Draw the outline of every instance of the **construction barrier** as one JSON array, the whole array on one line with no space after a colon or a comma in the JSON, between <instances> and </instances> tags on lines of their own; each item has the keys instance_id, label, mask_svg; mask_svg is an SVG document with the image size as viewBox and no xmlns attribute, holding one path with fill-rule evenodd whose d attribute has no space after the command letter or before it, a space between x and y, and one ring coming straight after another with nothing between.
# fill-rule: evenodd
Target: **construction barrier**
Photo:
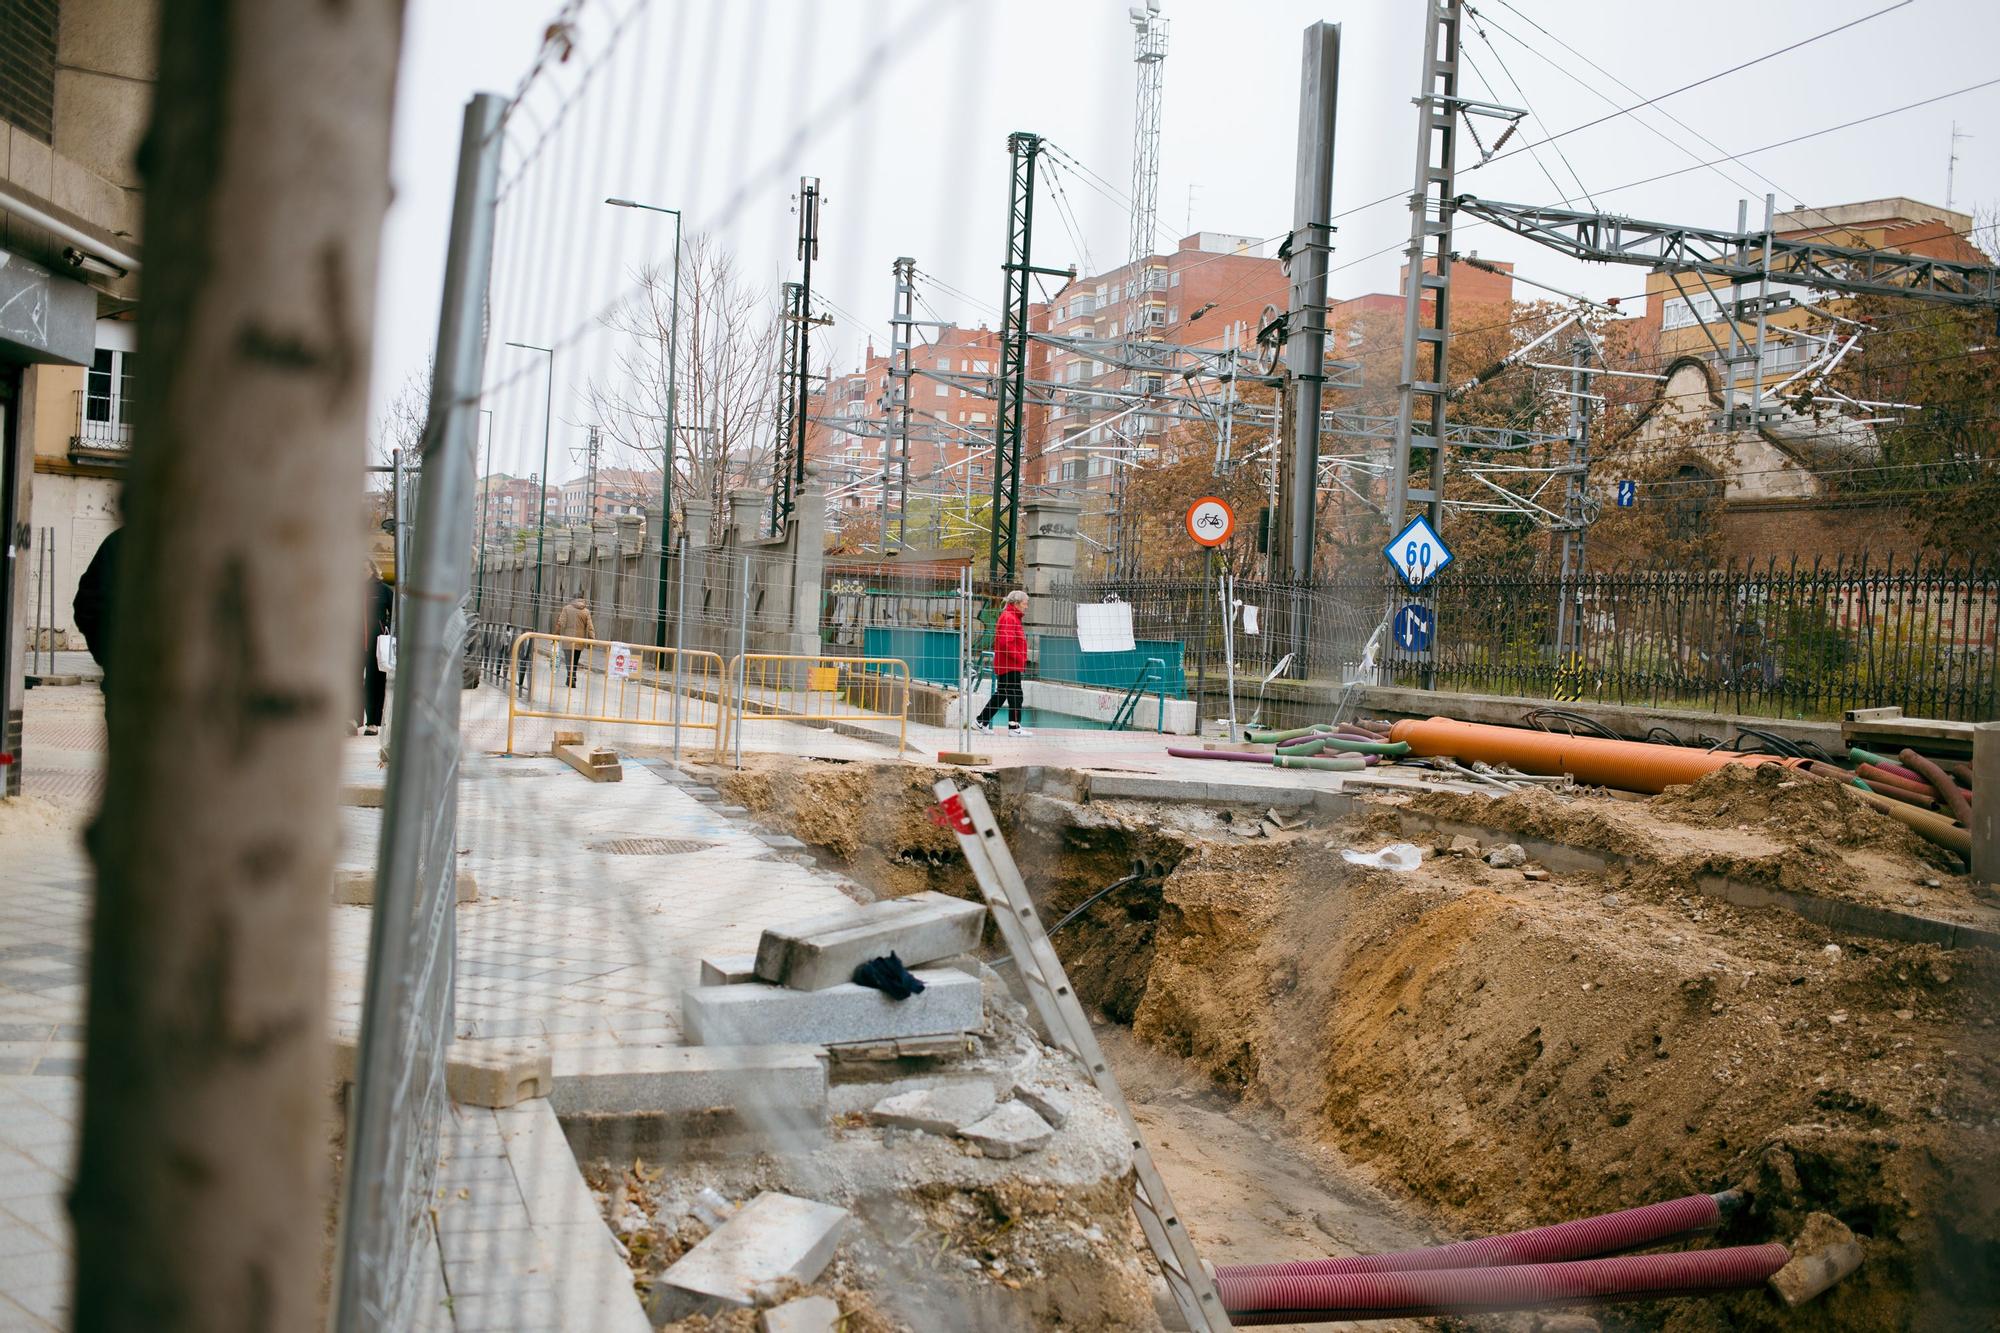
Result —
<instances>
[{"instance_id":1,"label":"construction barrier","mask_svg":"<svg viewBox=\"0 0 2000 1333\"><path fill-rule=\"evenodd\" d=\"M727 666L726 679L731 699L732 726L740 726L752 714L760 720L828 724L894 721L898 728L898 755L906 746L911 677L908 664L900 658L882 657L751 653L737 656Z\"/></svg>"},{"instance_id":2,"label":"construction barrier","mask_svg":"<svg viewBox=\"0 0 2000 1333\"><path fill-rule=\"evenodd\" d=\"M683 732L707 733L719 753L726 731L729 702L723 660L718 653L528 632L517 635L508 652L509 703L506 751L513 753L516 718L527 718L672 729L675 744Z\"/></svg>"}]
</instances>

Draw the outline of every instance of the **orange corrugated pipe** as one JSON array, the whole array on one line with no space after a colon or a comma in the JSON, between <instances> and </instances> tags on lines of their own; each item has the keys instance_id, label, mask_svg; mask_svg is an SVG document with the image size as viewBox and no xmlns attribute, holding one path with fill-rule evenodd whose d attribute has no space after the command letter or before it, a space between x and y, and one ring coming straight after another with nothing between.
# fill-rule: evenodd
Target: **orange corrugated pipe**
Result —
<instances>
[{"instance_id":1,"label":"orange corrugated pipe","mask_svg":"<svg viewBox=\"0 0 2000 1333\"><path fill-rule=\"evenodd\" d=\"M1803 767L1804 760L1555 733L1436 717L1426 720L1400 720L1390 729L1391 740L1407 742L1416 756L1453 756L1462 762L1502 763L1526 774L1571 775L1582 783L1656 794L1669 786L1690 783L1729 764L1755 765L1776 762L1792 768Z\"/></svg>"}]
</instances>

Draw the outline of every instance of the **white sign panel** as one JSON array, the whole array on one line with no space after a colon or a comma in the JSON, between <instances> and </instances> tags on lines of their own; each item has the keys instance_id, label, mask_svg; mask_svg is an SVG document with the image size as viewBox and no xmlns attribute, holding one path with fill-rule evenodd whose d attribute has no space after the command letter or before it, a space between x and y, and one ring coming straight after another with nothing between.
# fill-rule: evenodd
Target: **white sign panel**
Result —
<instances>
[{"instance_id":1,"label":"white sign panel","mask_svg":"<svg viewBox=\"0 0 2000 1333\"><path fill-rule=\"evenodd\" d=\"M608 658L607 674L610 678L619 679L629 678L637 674L638 666L637 659L630 646L622 643L614 643L610 646Z\"/></svg>"},{"instance_id":2,"label":"white sign panel","mask_svg":"<svg viewBox=\"0 0 2000 1333\"><path fill-rule=\"evenodd\" d=\"M1079 603L1076 608L1076 627L1080 650L1085 653L1131 651L1135 648L1131 606L1123 602L1106 602L1094 604Z\"/></svg>"}]
</instances>

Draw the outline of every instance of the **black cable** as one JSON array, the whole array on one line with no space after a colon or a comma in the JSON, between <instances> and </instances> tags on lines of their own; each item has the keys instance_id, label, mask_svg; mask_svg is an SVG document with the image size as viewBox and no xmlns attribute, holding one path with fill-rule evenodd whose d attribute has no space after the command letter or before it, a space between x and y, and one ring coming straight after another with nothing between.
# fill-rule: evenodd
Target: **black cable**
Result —
<instances>
[{"instance_id":1,"label":"black cable","mask_svg":"<svg viewBox=\"0 0 2000 1333\"><path fill-rule=\"evenodd\" d=\"M1557 729L1548 723L1561 722L1568 728L1569 734L1576 735L1579 728L1586 734L1612 740L1622 740L1627 739L1584 714L1556 707L1539 707L1524 713L1524 720L1537 729L1552 733Z\"/></svg>"}]
</instances>

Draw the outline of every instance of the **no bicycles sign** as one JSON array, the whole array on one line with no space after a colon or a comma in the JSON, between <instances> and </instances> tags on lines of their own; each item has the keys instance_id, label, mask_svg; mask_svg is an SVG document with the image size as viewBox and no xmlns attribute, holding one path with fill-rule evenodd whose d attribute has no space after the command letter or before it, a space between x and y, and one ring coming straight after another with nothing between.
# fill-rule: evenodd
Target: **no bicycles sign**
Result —
<instances>
[{"instance_id":1,"label":"no bicycles sign","mask_svg":"<svg viewBox=\"0 0 2000 1333\"><path fill-rule=\"evenodd\" d=\"M1233 512L1228 504L1218 497L1208 496L1196 500L1187 511L1185 521L1188 534L1197 543L1205 547L1216 547L1227 541L1233 532L1234 520Z\"/></svg>"}]
</instances>

